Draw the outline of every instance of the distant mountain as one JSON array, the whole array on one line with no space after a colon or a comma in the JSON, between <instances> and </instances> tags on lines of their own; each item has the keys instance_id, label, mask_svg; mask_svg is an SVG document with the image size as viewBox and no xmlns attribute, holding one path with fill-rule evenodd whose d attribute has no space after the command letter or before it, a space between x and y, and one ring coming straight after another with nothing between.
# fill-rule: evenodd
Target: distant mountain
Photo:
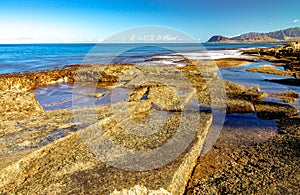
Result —
<instances>
[{"instance_id":1,"label":"distant mountain","mask_svg":"<svg viewBox=\"0 0 300 195\"><path fill-rule=\"evenodd\" d=\"M293 39L300 39L300 30L299 26L294 28L290 28L283 30L276 31L267 33L263 33L253 32L247 33L237 36L229 38L219 35L211 37L208 41L209 42L270 42L283 41L287 41Z\"/></svg>"},{"instance_id":2,"label":"distant mountain","mask_svg":"<svg viewBox=\"0 0 300 195\"><path fill-rule=\"evenodd\" d=\"M217 35L212 37L207 41L210 42L219 42L230 41L230 38L225 37L220 35Z\"/></svg>"}]
</instances>

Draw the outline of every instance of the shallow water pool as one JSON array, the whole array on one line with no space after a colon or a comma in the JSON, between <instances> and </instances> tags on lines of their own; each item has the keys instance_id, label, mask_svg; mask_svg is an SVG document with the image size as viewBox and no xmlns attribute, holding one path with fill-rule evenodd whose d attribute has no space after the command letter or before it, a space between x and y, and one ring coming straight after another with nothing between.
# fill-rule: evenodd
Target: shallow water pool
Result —
<instances>
[{"instance_id":1,"label":"shallow water pool","mask_svg":"<svg viewBox=\"0 0 300 195\"><path fill-rule=\"evenodd\" d=\"M96 106L108 105L126 100L128 97L128 90L123 88L119 88L113 89L109 86L105 87L82 85L60 84L53 85L39 88L34 91L37 99L42 106L46 110L74 109L83 108L87 108L91 107Z\"/></svg>"}]
</instances>

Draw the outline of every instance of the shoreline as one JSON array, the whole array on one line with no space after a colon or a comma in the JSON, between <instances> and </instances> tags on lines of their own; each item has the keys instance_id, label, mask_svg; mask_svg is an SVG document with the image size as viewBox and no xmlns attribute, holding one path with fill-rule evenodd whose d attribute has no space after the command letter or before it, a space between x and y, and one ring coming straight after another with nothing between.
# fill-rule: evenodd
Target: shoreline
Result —
<instances>
[{"instance_id":1,"label":"shoreline","mask_svg":"<svg viewBox=\"0 0 300 195\"><path fill-rule=\"evenodd\" d=\"M285 117L275 120L279 128L275 135L261 143L257 143L254 145L231 146L232 143L224 143L224 140L231 140L226 135L226 131L220 136L213 149L207 155L203 156L198 159L198 164L194 170L192 178L190 181L185 194L204 194L251 193L277 193L281 194L298 192L300 179L299 164L299 150L298 150L300 141L299 136L300 131L299 127L300 123L300 117L299 116ZM271 74L286 74L278 71L266 70L257 68L255 71ZM283 60L280 66L284 66L291 61ZM263 56L257 56L263 60L268 59ZM233 131L238 127L234 127L229 131ZM276 64L273 60L267 60ZM300 98L298 93L295 97ZM288 100L281 99L283 102ZM255 51L261 51L260 48ZM248 51L243 52L247 54ZM293 74L289 73L289 76Z\"/></svg>"},{"instance_id":2,"label":"shoreline","mask_svg":"<svg viewBox=\"0 0 300 195\"><path fill-rule=\"evenodd\" d=\"M121 45L116 44L106 45L103 47L100 45L96 46L100 51L105 53L104 59L101 58L103 57L91 56L94 61L84 62L85 58L94 47L95 46L86 44L81 46L69 44L66 45L58 45L57 47L49 45L34 45L26 47L27 45L1 47L0 50L4 53L6 49L11 50L16 50L16 56L12 53L8 53L7 57L2 59L0 69L0 73L6 73L42 70L53 70L71 64L80 64L84 63L89 64L95 62L98 64L107 64L106 58L113 58L121 52L134 46L139 51L140 44ZM171 44L173 45L163 44L158 45L158 49L164 50L165 47L171 50L171 51L187 57L196 57L200 60L205 58L209 59L213 59L216 57L223 57L214 52L223 49L223 54L227 53L226 56L231 57L236 54L230 52L226 52L226 48L223 46L209 45L201 45L201 43L179 44ZM149 59L148 52L157 52L154 56L162 54L154 48L146 48L150 49L145 52L146 56L141 56L141 61ZM237 47L232 44L232 49L235 48L235 52L244 47L242 45ZM53 48L55 51L54 55L50 55ZM127 63L136 63L136 57L133 61ZM265 47L270 47L273 45L265 44ZM136 51L127 51L133 54ZM137 57L139 57L140 52L137 52ZM202 50L206 51L203 54ZM247 48L249 46L243 45ZM198 51L202 51L199 54ZM187 55L191 54L191 56Z\"/></svg>"},{"instance_id":3,"label":"shoreline","mask_svg":"<svg viewBox=\"0 0 300 195\"><path fill-rule=\"evenodd\" d=\"M221 189L224 192L239 192L232 178L238 177L231 175L237 173L241 178L248 174L245 169L250 167L251 171L256 171L255 166L255 162L259 167L262 159L271 159L274 150L274 157L283 158L285 154L281 154L273 145L277 145L281 142L294 140L295 144L299 143L297 125L299 125L299 117L294 115L299 112L292 107L284 104L272 104L264 105L260 101L269 94L264 93L255 88L248 88L232 83L224 81L228 99L227 104L227 112L232 113L260 113L261 118L273 119L284 118L278 120L279 128L279 133L265 142L252 146L242 146L247 148L244 148L234 151L234 157L229 159L225 164L221 164L218 173L214 173L212 177L206 180L198 181L195 174L188 188L187 194L196 194L202 192L221 192L215 190ZM1 86L1 95L7 100L2 104L11 106L0 112L3 120L0 124L2 128L10 130L12 132L2 132L0 138L22 132L27 128L42 130L42 123L48 123L48 130L43 135L39 135L38 131L34 130L36 138L45 136L49 132L45 147L50 143L55 144L57 140L49 137L51 133L56 131L59 123L59 128L64 130L57 132L58 140L63 139L75 130L73 125L78 125L78 122L65 123L72 119L72 111L64 110L48 111L44 111L34 97L31 96L31 91L37 87L60 83L73 82L76 70L76 66L72 66L64 70L57 70L7 75L0 77L0 81L6 84ZM90 65L86 67L87 73L83 73L79 78L83 81L91 81L89 76L99 79L99 71L106 73L101 75L101 82L120 82L119 78L123 73L132 68L132 65L126 65L122 67L114 65L96 68ZM196 77L198 73L192 65L184 67L173 67L169 66L153 67L146 67L147 71L156 71L164 69L169 70L179 70L189 75L190 81L196 89L197 98L203 102L209 104L207 97L205 86L201 84L201 78ZM178 110L175 100L168 98L167 101L163 99L158 99L162 89L169 96L167 89L162 86L149 85L135 91L131 96L133 102L129 104L141 103L140 99L143 97L146 91L153 90L150 100L154 102L158 100L162 103L164 109L174 111ZM6 186L4 192L11 192L11 190L21 191L32 187L35 176L39 178L38 174L42 174L42 172L38 172L30 176L28 181L23 184L18 185L10 189ZM137 106L133 106L137 118L146 117L149 106L148 102L143 102L143 110L137 110ZM34 139L28 142L24 136L21 140L16 142L19 147L24 148L38 143L34 143ZM282 170L280 168L279 177L285 170L290 170L291 166L294 166L298 159L293 157L293 161ZM248 192L260 186L259 182L251 183L251 178L244 180L252 184ZM104 111L102 117L106 117L110 115L109 107L104 106L99 109ZM233 147L225 144L227 151L225 151L226 155L230 154ZM265 157L251 159L251 156L263 155L267 150L272 153L266 153ZM273 164L268 164L268 162L262 162L266 167L264 170L277 163L273 158ZM272 186L265 191L272 192L274 186L270 184L264 184L264 186ZM32 116L37 122L30 124L30 119L25 117ZM296 155L298 151L293 149L287 149L291 154ZM213 150L224 147L217 142ZM259 171L259 175L255 179L260 182L260 177L264 172ZM88 167L81 166L75 172L84 170ZM12 100L16 93L19 104ZM224 182L220 184L216 181L220 178L224 178ZM88 124L81 124L82 128L91 123L86 119ZM95 167L97 163L91 162L91 167ZM243 179L238 182L239 186L244 182ZM83 189L88 190L81 182ZM49 182L45 180L46 183L41 183L42 186ZM222 133L219 138L224 139ZM240 189L245 191L245 186ZM285 162L278 160L281 164ZM268 146L273 150L269 151ZM1 140L1 144L6 143ZM273 181L271 177L268 181ZM20 152L21 159L23 154ZM283 187L282 190L288 190ZM231 165L226 164L228 161ZM125 80L129 78L121 78ZM285 135L281 135L284 131ZM16 160L12 160L9 164ZM291 133L289 128L292 128Z\"/></svg>"}]
</instances>

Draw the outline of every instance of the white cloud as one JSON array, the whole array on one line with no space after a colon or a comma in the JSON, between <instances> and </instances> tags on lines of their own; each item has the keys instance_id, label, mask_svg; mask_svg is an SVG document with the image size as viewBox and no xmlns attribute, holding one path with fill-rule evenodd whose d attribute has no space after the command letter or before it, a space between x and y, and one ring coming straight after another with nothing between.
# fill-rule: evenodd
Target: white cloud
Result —
<instances>
[{"instance_id":1,"label":"white cloud","mask_svg":"<svg viewBox=\"0 0 300 195\"><path fill-rule=\"evenodd\" d=\"M299 19L295 19L294 18L293 23L299 23Z\"/></svg>"}]
</instances>

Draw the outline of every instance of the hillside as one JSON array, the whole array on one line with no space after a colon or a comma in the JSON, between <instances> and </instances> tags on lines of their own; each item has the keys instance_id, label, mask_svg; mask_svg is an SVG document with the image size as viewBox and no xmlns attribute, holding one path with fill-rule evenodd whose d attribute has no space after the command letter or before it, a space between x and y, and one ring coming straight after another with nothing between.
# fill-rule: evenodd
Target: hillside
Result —
<instances>
[{"instance_id":1,"label":"hillside","mask_svg":"<svg viewBox=\"0 0 300 195\"><path fill-rule=\"evenodd\" d=\"M210 42L227 42L231 40L231 39L220 35L216 35L212 37L207 41Z\"/></svg>"},{"instance_id":2,"label":"hillside","mask_svg":"<svg viewBox=\"0 0 300 195\"><path fill-rule=\"evenodd\" d=\"M211 37L208 41L209 42L270 42L294 40L300 39L300 30L299 26L294 28L289 28L284 30L280 30L272 32L267 33L251 32L239 35L239 36L232 37L230 38L219 35Z\"/></svg>"}]
</instances>

